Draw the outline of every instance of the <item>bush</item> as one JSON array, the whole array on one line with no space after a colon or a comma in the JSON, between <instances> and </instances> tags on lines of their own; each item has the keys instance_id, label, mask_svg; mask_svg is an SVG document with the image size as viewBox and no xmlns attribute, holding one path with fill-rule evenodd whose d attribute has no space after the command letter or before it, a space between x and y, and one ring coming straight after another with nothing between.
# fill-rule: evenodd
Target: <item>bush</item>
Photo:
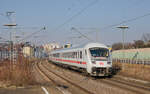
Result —
<instances>
[{"instance_id":1,"label":"bush","mask_svg":"<svg viewBox=\"0 0 150 94\"><path fill-rule=\"evenodd\" d=\"M30 61L27 59L21 56L19 56L19 58L15 64L11 64L10 61L6 60L8 61L3 61L3 62L0 67L0 80L5 81L9 81L10 83L10 84L18 86L31 85L35 84L36 83L34 79L34 77L32 73L32 65L31 61Z\"/></svg>"},{"instance_id":2,"label":"bush","mask_svg":"<svg viewBox=\"0 0 150 94\"><path fill-rule=\"evenodd\" d=\"M149 65L139 64L131 64L127 63L113 62L113 66L116 66L120 68L122 70L118 71L119 76L120 75L121 75L134 78L144 80L150 81L149 77L150 79L150 66ZM124 65L124 71L122 68Z\"/></svg>"}]
</instances>

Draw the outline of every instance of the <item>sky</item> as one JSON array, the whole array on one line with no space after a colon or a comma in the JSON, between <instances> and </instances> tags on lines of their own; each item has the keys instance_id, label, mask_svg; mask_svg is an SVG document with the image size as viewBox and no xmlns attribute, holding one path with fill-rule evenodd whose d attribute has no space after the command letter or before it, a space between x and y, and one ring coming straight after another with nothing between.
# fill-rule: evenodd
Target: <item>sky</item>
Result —
<instances>
[{"instance_id":1,"label":"sky","mask_svg":"<svg viewBox=\"0 0 150 94\"><path fill-rule=\"evenodd\" d=\"M69 43L78 44L90 41L90 40L95 41L106 44L106 45L110 45L117 42L122 42L122 33L120 29L116 28L118 26L125 25L129 27L129 29L125 30L125 42L131 42L141 39L142 35L150 32L150 16L145 16L136 20L118 25L114 26L110 26L125 21L150 13L150 0L0 0L0 36L4 37L5 39L9 39L9 32L13 31L16 32L12 34L20 36L23 38L30 35L34 32L39 32L24 40L29 41L36 44L44 44L53 42L57 42L61 44ZM16 13L11 15L11 19L17 23L17 29L13 30L15 29L10 30L2 25L9 23L9 19L4 15L9 11L13 11ZM80 32L88 37L88 40L84 37L79 37L82 35L77 32ZM44 27L46 27L46 30L40 30ZM73 30L70 28L75 28ZM20 40L19 38L15 40Z\"/></svg>"}]
</instances>

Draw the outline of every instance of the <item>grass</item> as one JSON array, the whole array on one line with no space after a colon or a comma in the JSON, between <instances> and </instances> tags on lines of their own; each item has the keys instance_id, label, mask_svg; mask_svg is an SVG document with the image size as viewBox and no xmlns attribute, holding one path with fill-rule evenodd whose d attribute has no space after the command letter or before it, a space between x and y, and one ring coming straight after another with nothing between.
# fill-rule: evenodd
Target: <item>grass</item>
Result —
<instances>
[{"instance_id":1,"label":"grass","mask_svg":"<svg viewBox=\"0 0 150 94\"><path fill-rule=\"evenodd\" d=\"M113 68L116 69L119 69L119 71L117 70L118 74L121 75L129 77L132 77L138 79L150 81L149 77L150 79L150 66L149 65L139 64L132 64L126 63L114 62L113 64Z\"/></svg>"}]
</instances>

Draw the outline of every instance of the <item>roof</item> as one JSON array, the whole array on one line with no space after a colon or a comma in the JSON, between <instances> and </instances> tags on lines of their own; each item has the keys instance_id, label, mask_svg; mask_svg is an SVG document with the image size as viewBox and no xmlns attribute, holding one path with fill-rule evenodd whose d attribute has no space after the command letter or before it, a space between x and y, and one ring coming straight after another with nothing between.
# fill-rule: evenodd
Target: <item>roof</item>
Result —
<instances>
[{"instance_id":1,"label":"roof","mask_svg":"<svg viewBox=\"0 0 150 94\"><path fill-rule=\"evenodd\" d=\"M80 49L84 48L88 49L93 47L97 47L108 48L106 45L98 43L86 43L81 45L80 45L69 48L60 49L52 51L52 53L55 52L64 51L76 49Z\"/></svg>"}]
</instances>

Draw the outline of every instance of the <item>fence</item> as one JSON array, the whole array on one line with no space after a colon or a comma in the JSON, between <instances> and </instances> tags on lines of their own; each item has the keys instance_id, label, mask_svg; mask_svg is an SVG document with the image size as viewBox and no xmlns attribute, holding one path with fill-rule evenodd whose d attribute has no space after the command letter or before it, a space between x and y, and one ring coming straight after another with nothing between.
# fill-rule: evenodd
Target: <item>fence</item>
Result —
<instances>
[{"instance_id":1,"label":"fence","mask_svg":"<svg viewBox=\"0 0 150 94\"><path fill-rule=\"evenodd\" d=\"M112 54L113 62L127 63L132 64L139 64L150 65L150 48L140 48L138 49L133 49L119 50L113 51Z\"/></svg>"},{"instance_id":2,"label":"fence","mask_svg":"<svg viewBox=\"0 0 150 94\"><path fill-rule=\"evenodd\" d=\"M144 60L150 60L150 48L143 48L139 49L133 49L121 50L117 50L112 52L112 56L113 58L124 59L129 59L133 60L131 59Z\"/></svg>"},{"instance_id":3,"label":"fence","mask_svg":"<svg viewBox=\"0 0 150 94\"><path fill-rule=\"evenodd\" d=\"M113 58L113 62L127 63L130 64L139 64L150 65L150 60L146 60L134 59L123 59Z\"/></svg>"},{"instance_id":4,"label":"fence","mask_svg":"<svg viewBox=\"0 0 150 94\"><path fill-rule=\"evenodd\" d=\"M9 58L9 51L7 50L0 50L0 60L7 59Z\"/></svg>"}]
</instances>

